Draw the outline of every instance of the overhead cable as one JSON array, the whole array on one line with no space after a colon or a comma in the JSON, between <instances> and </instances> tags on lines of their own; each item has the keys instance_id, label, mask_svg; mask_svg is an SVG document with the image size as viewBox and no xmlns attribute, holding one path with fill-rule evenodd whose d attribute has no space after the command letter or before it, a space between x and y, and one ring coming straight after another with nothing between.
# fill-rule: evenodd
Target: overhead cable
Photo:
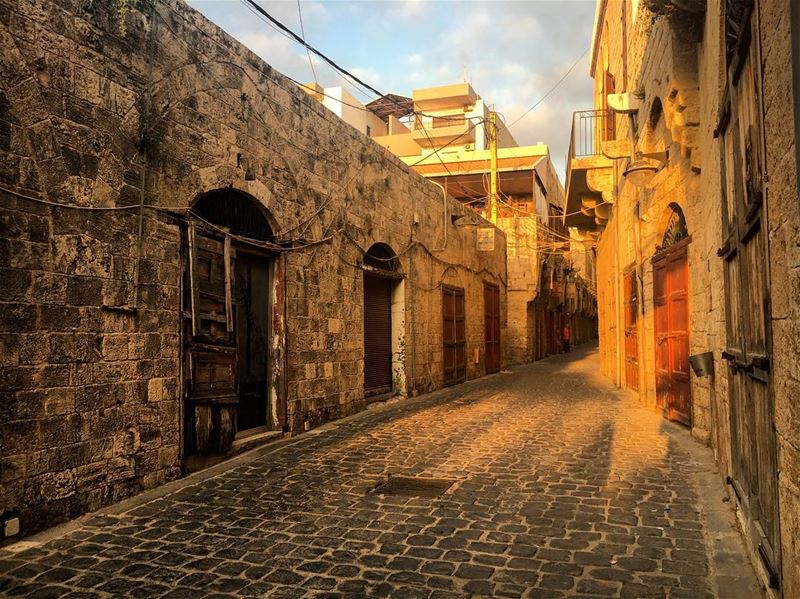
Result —
<instances>
[{"instance_id":1,"label":"overhead cable","mask_svg":"<svg viewBox=\"0 0 800 599\"><path fill-rule=\"evenodd\" d=\"M570 74L582 59L586 56L589 51L588 47L569 68L559 80L533 105L515 120L506 127L509 128L515 124L538 106L552 94Z\"/></svg>"}]
</instances>

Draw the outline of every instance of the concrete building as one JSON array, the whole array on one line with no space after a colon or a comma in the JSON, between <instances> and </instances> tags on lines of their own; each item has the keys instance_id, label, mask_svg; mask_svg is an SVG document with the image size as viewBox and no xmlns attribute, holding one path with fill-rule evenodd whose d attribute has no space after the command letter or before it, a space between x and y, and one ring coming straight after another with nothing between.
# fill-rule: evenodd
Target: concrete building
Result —
<instances>
[{"instance_id":1,"label":"concrete building","mask_svg":"<svg viewBox=\"0 0 800 599\"><path fill-rule=\"evenodd\" d=\"M505 364L507 270L504 234L422 177L365 135L341 120L180 0L127 4L128 12L117 12L115 3L68 1L0 1L0 157L0 453L0 530L11 539L161 484L187 471L282 434L296 434L363 409L368 401L394 394L415 395L480 376ZM478 249L475 228L454 225L462 219L494 232L494 246Z\"/></svg>"},{"instance_id":2,"label":"concrete building","mask_svg":"<svg viewBox=\"0 0 800 599\"><path fill-rule=\"evenodd\" d=\"M581 272L573 268L573 249L579 262L593 261L592 253L581 244L571 245L569 231L562 224L564 190L550 160L549 149L545 144L519 147L502 119L498 119L496 128L499 202L496 226L506 234L509 284L508 291L508 355L510 363L523 363L564 351L565 328L570 330L572 343L581 343L595 337L594 285L585 278L586 266ZM408 103L393 102L387 120L387 134L373 136L374 140L396 154L417 172L439 185L446 193L489 219L490 110L483 98L467 82L414 90ZM380 107L387 108L387 102L381 102Z\"/></svg>"},{"instance_id":3,"label":"concrete building","mask_svg":"<svg viewBox=\"0 0 800 599\"><path fill-rule=\"evenodd\" d=\"M798 194L796 129L799 102L791 81L800 66L790 44L797 39L798 20L791 21L789 1L599 0L592 44L591 75L596 83L594 105L574 115L566 188L566 223L596 248L601 361L604 373L670 419L690 427L693 435L713 448L753 560L770 597L800 597L800 429L798 425L800 309L798 292Z\"/></svg>"}]
</instances>

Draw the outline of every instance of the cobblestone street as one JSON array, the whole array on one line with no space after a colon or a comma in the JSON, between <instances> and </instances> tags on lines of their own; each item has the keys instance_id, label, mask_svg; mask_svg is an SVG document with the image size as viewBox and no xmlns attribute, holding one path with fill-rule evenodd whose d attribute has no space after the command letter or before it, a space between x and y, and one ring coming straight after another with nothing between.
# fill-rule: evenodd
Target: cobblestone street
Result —
<instances>
[{"instance_id":1,"label":"cobblestone street","mask_svg":"<svg viewBox=\"0 0 800 599\"><path fill-rule=\"evenodd\" d=\"M761 597L740 543L710 453L681 429L640 406L597 375L597 352L580 348L569 357L553 358L414 400L396 400L318 430L256 451L31 540L0 552L0 595L52 597L132 596L136 597L261 596L431 597L495 596L504 597ZM455 480L449 491L435 498L378 493L374 488L390 474Z\"/></svg>"}]
</instances>

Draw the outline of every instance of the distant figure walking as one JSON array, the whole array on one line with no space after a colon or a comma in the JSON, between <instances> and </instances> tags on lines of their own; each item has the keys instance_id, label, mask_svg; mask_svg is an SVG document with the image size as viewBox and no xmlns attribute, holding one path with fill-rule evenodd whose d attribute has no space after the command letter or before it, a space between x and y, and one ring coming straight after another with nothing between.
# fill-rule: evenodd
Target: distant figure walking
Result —
<instances>
[{"instance_id":1,"label":"distant figure walking","mask_svg":"<svg viewBox=\"0 0 800 599\"><path fill-rule=\"evenodd\" d=\"M563 341L563 352L570 352L570 333L569 326L568 324L564 326L562 337Z\"/></svg>"}]
</instances>

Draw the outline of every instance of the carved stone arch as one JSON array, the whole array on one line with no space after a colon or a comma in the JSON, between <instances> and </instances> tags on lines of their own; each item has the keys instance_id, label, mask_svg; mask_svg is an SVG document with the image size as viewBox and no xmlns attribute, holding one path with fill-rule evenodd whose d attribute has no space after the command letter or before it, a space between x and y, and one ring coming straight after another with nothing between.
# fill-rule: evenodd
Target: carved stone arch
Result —
<instances>
[{"instance_id":1,"label":"carved stone arch","mask_svg":"<svg viewBox=\"0 0 800 599\"><path fill-rule=\"evenodd\" d=\"M662 215L659 228L660 233L659 238L659 242L656 247L656 252L660 252L668 249L679 242L689 237L689 233L683 209L675 202L670 203Z\"/></svg>"}]
</instances>

